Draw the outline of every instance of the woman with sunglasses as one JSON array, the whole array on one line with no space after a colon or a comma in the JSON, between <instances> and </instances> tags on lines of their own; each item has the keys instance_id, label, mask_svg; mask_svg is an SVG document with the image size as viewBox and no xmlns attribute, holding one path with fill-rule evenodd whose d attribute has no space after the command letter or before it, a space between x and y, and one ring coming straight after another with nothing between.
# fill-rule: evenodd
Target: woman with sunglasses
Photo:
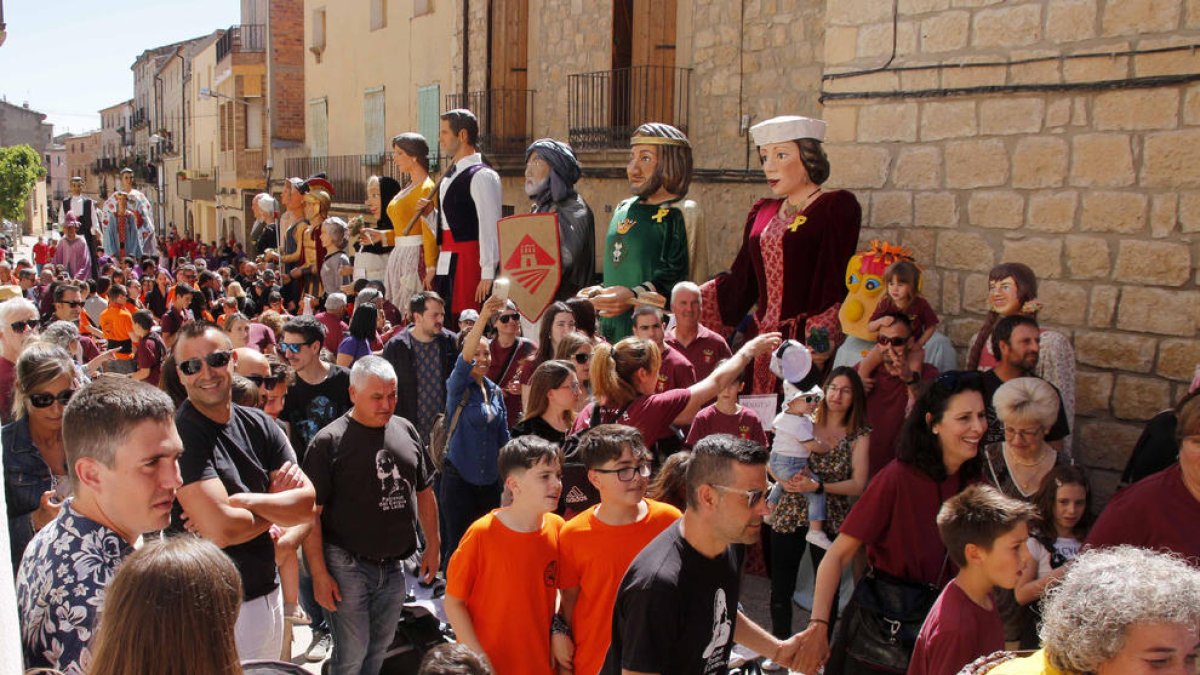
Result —
<instances>
[{"instance_id":1,"label":"woman with sunglasses","mask_svg":"<svg viewBox=\"0 0 1200 675\"><path fill-rule=\"evenodd\" d=\"M35 342L28 346L16 362L15 419L0 430L5 480L5 493L14 570L33 534L51 521L58 513L62 502L70 493L65 453L62 438L62 422L65 406L79 385L74 361L62 347L43 342Z\"/></svg>"},{"instance_id":2,"label":"woman with sunglasses","mask_svg":"<svg viewBox=\"0 0 1200 675\"><path fill-rule=\"evenodd\" d=\"M817 571L812 613L805 634L799 671L812 673L827 660L826 673L904 672L921 625L942 587L956 575L938 531L937 515L943 502L980 478L979 451L987 425L980 376L976 371L948 371L923 388L900 434L896 458L871 479L865 492L851 509ZM840 622L831 650L828 639L833 622L834 599L842 574L864 546L869 570L858 583Z\"/></svg>"},{"instance_id":3,"label":"woman with sunglasses","mask_svg":"<svg viewBox=\"0 0 1200 675\"><path fill-rule=\"evenodd\" d=\"M506 410L508 414L508 423L511 429L520 419L523 410L521 394L522 385L521 378L528 359L533 356L537 348L535 343L521 335L522 327L521 318L514 303L510 299L496 317L494 325L495 333L489 345L491 363L487 375L488 379L496 383L504 393Z\"/></svg>"},{"instance_id":4,"label":"woman with sunglasses","mask_svg":"<svg viewBox=\"0 0 1200 675\"><path fill-rule=\"evenodd\" d=\"M512 438L534 434L561 447L574 421L575 413L574 406L580 387L573 363L551 359L538 366L530 379L530 392L528 404L520 422L512 428Z\"/></svg>"},{"instance_id":5,"label":"woman with sunglasses","mask_svg":"<svg viewBox=\"0 0 1200 675\"><path fill-rule=\"evenodd\" d=\"M13 395L15 379L15 365L27 342L37 334L40 322L38 310L32 302L24 298L13 298L0 303L0 422L5 424L13 420Z\"/></svg>"},{"instance_id":6,"label":"woman with sunglasses","mask_svg":"<svg viewBox=\"0 0 1200 675\"><path fill-rule=\"evenodd\" d=\"M555 355L556 359L569 362L574 365L578 381L580 385L573 410L578 413L588 404L592 402L592 390L590 376L590 364L593 348L593 343L584 333L576 332L567 335L560 341Z\"/></svg>"}]
</instances>

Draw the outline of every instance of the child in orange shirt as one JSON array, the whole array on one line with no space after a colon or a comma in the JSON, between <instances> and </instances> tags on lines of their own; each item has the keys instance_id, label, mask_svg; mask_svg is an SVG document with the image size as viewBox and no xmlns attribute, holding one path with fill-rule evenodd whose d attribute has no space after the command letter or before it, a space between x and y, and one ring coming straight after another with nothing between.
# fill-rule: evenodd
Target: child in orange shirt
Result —
<instances>
[{"instance_id":1,"label":"child in orange shirt","mask_svg":"<svg viewBox=\"0 0 1200 675\"><path fill-rule=\"evenodd\" d=\"M600 492L600 503L577 515L562 528L559 540L559 585L562 591L559 613L574 636L574 644L556 634L552 640L556 660L565 669L573 670L576 675L596 675L602 667L611 641L612 613L619 586L631 562L650 541L683 515L676 507L645 498L650 472L650 455L638 430L624 425L606 424L593 429L581 439L578 452L588 471L588 479Z\"/></svg>"},{"instance_id":2,"label":"child in orange shirt","mask_svg":"<svg viewBox=\"0 0 1200 675\"><path fill-rule=\"evenodd\" d=\"M497 675L553 675L555 669L551 659L550 638L558 578L558 539L563 520L555 514L561 490L562 461L559 447L535 435L513 439L500 450L498 461L499 475L512 495L512 505L491 512L470 525L449 561L444 609L460 643L487 655Z\"/></svg>"},{"instance_id":3,"label":"child in orange shirt","mask_svg":"<svg viewBox=\"0 0 1200 675\"><path fill-rule=\"evenodd\" d=\"M108 372L132 374L136 369L132 339L133 322L131 313L127 307L128 293L124 285L114 283L109 290L108 296L109 302L108 306L100 315L100 325L109 349L117 349L114 360L107 365Z\"/></svg>"}]
</instances>

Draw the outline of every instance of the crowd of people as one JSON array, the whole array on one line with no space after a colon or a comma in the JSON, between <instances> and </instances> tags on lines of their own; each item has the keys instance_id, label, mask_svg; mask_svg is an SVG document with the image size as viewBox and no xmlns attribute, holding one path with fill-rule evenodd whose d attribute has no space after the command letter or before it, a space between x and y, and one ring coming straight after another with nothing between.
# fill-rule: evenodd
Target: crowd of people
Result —
<instances>
[{"instance_id":1,"label":"crowd of people","mask_svg":"<svg viewBox=\"0 0 1200 675\"><path fill-rule=\"evenodd\" d=\"M0 405L7 514L25 665L69 674L290 672L284 647L289 625L310 625L313 637L303 656L338 675L382 672L414 583L441 598L454 643L429 651L425 673L728 673L739 643L767 670L946 674L1194 672L1200 619L1200 405L1196 390L1150 426L1132 461L1126 487L1098 514L1072 435L1074 366L1069 341L1037 324L1037 280L1024 264L999 264L990 276L988 318L971 344L965 369L939 369L939 316L919 293L921 269L908 257L892 255L871 272L883 299L857 317L876 343L849 366L838 318L862 213L854 194L822 187L829 174L820 120L781 116L752 129L772 197L753 205L731 271L707 274L699 206L685 199L692 172L690 141L669 124L645 124L632 135L628 174L634 196L616 208L597 260L592 211L575 187L581 168L568 144L542 138L528 149L525 188L534 212L558 215L561 282L542 307L517 306L499 252L500 182L478 151L478 123L468 110L443 113L439 142L451 161L441 178L430 177L427 139L410 132L393 139L393 162L406 179L370 178L365 215L347 221L332 214L336 189L325 176L287 179L280 194L255 197L250 240L210 248L174 234L160 240L130 172L110 204L97 205L73 183L57 251L0 263ZM746 608L741 590L747 568L770 578L769 608ZM806 554L815 576L805 622L796 623L797 589Z\"/></svg>"}]
</instances>

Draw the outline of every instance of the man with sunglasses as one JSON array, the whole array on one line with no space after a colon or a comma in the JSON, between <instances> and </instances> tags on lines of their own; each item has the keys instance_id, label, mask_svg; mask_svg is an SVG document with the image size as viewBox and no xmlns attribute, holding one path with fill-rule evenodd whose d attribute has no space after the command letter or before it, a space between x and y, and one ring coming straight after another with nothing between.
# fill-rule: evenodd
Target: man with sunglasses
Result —
<instances>
[{"instance_id":1,"label":"man with sunglasses","mask_svg":"<svg viewBox=\"0 0 1200 675\"><path fill-rule=\"evenodd\" d=\"M634 559L619 586L613 610L611 643L601 674L620 675L624 672L698 674L725 673L734 641L786 667L794 666L801 643L800 634L781 642L738 610L741 571L746 547L759 541L764 517L770 512L766 500L768 450L755 442L720 433L703 439L695 445L686 471L687 507L682 518L662 531Z\"/></svg>"},{"instance_id":2,"label":"man with sunglasses","mask_svg":"<svg viewBox=\"0 0 1200 675\"><path fill-rule=\"evenodd\" d=\"M80 326L80 318L84 304L80 287L70 282L63 282L56 285L54 291L54 313L52 318L47 321L47 325L56 321L66 321L78 327ZM86 364L99 356L101 351L93 338L81 330L79 340L81 349L80 362Z\"/></svg>"},{"instance_id":3,"label":"man with sunglasses","mask_svg":"<svg viewBox=\"0 0 1200 675\"><path fill-rule=\"evenodd\" d=\"M343 415L352 405L349 395L350 379L349 369L323 360L320 356L325 337L325 326L313 316L299 316L289 320L284 324L282 341L277 344L279 356L296 372L285 399L282 417L291 427L291 441L301 462L309 444L319 430Z\"/></svg>"},{"instance_id":4,"label":"man with sunglasses","mask_svg":"<svg viewBox=\"0 0 1200 675\"><path fill-rule=\"evenodd\" d=\"M876 338L882 354L882 366L876 369L866 402L868 423L872 428L869 444L869 476L873 476L895 457L895 442L908 411L915 400L922 381L935 378L939 371L928 363L923 364L922 372L916 373L909 369L907 357L914 344L911 321L904 313L891 313L881 317L887 325L882 325ZM885 322L889 316L893 321Z\"/></svg>"},{"instance_id":5,"label":"man with sunglasses","mask_svg":"<svg viewBox=\"0 0 1200 675\"><path fill-rule=\"evenodd\" d=\"M488 344L491 359L487 378L498 385L504 393L506 410L510 427L514 426L522 417L521 383L522 367L526 360L536 352L537 347L534 342L521 336L521 321L515 303L509 299L504 309L497 317L495 323L496 337Z\"/></svg>"},{"instance_id":6,"label":"man with sunglasses","mask_svg":"<svg viewBox=\"0 0 1200 675\"><path fill-rule=\"evenodd\" d=\"M242 578L243 602L234 632L241 660L278 658L283 638L283 609L272 540L268 530L272 524L287 527L311 523L315 494L311 483L297 465L295 455L282 430L264 412L232 403L232 367L236 358L229 337L209 322L192 322L182 326L173 350L180 379L189 396L176 415L176 425L185 444L180 466L184 484L177 493L185 528L209 539L224 549L237 566Z\"/></svg>"},{"instance_id":7,"label":"man with sunglasses","mask_svg":"<svg viewBox=\"0 0 1200 675\"><path fill-rule=\"evenodd\" d=\"M597 673L604 661L612 632L612 610L620 582L630 564L646 545L682 515L674 506L644 498L650 477L650 455L638 430L624 425L607 424L598 426L583 436L577 451L588 471L588 480L600 493L600 502L569 521L559 534L559 585L562 591L559 613L563 624L575 638L573 655L564 641L552 638L558 662L580 673Z\"/></svg>"},{"instance_id":8,"label":"man with sunglasses","mask_svg":"<svg viewBox=\"0 0 1200 675\"><path fill-rule=\"evenodd\" d=\"M26 298L11 298L0 303L0 422L6 424L12 421L13 396L15 381L15 365L26 343L36 336L40 322L36 306Z\"/></svg>"}]
</instances>

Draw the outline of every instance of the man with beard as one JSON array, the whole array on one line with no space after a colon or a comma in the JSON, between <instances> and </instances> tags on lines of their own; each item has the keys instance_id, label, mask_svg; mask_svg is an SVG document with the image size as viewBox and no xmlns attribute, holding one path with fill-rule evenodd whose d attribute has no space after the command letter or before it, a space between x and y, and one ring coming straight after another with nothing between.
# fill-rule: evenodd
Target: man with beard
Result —
<instances>
[{"instance_id":1,"label":"man with beard","mask_svg":"<svg viewBox=\"0 0 1200 675\"><path fill-rule=\"evenodd\" d=\"M603 288L588 293L601 318L600 327L603 336L612 344L632 333L631 301L637 298L662 300L662 296L687 277L689 270L688 240L684 214L679 204L687 192L692 176L692 149L686 136L673 126L660 123L650 123L639 126L632 137L627 176L635 196L622 202L615 210L607 233L603 263Z\"/></svg>"},{"instance_id":2,"label":"man with beard","mask_svg":"<svg viewBox=\"0 0 1200 675\"><path fill-rule=\"evenodd\" d=\"M73 214L76 219L76 228L86 245L86 266L81 270L78 265L68 265L68 272L74 277L80 279L96 277L95 259L92 255L95 251L100 233L99 226L101 219L100 214L96 213L96 205L93 200L82 195L84 181L82 177L71 177L69 186L70 196L64 199L59 214L59 223L65 233L70 220L69 215ZM70 258L66 258L67 253L63 253L64 259L78 261L82 256L76 251ZM55 263L59 264L59 254L57 250ZM73 246L68 249L68 253L73 250ZM59 251L63 248L60 242Z\"/></svg>"},{"instance_id":3,"label":"man with beard","mask_svg":"<svg viewBox=\"0 0 1200 675\"><path fill-rule=\"evenodd\" d=\"M499 260L497 224L501 214L501 186L498 174L484 164L478 146L479 125L476 116L467 109L454 109L441 114L439 138L443 152L451 155L453 162L440 181L438 202L440 207L438 241L441 250L435 287L449 303L445 309L451 330L457 329L457 318L464 309L479 309L483 300L489 295Z\"/></svg>"},{"instance_id":4,"label":"man with beard","mask_svg":"<svg viewBox=\"0 0 1200 675\"><path fill-rule=\"evenodd\" d=\"M126 167L120 171L120 182L121 188L106 200L104 207L106 213L105 222L105 227L111 227L113 223L113 215L118 212L117 196L123 193L127 195L127 209L135 215L138 234L138 245L137 249L142 254L158 259L158 250L152 213L152 206L150 201L144 193L134 187L134 174L131 168Z\"/></svg>"},{"instance_id":5,"label":"man with beard","mask_svg":"<svg viewBox=\"0 0 1200 675\"><path fill-rule=\"evenodd\" d=\"M994 327L991 336L992 348L999 359L995 367L983 373L983 387L988 426L983 445L1004 442L1004 425L997 415L993 402L994 395L1003 383L1018 377L1035 377L1040 353L1040 330L1036 319L1027 315L1018 314L1002 318ZM1060 392L1055 387L1055 392L1059 398L1058 416L1053 426L1048 429L1044 439L1052 447L1060 451L1063 447L1063 441L1070 433L1070 426L1062 405Z\"/></svg>"},{"instance_id":6,"label":"man with beard","mask_svg":"<svg viewBox=\"0 0 1200 675\"><path fill-rule=\"evenodd\" d=\"M592 210L576 191L575 186L581 175L581 168L569 145L549 138L534 141L526 150L525 194L534 200L531 213L557 213L558 219L562 275L559 289L553 300L563 301L572 297L581 289L593 283L594 271L594 218Z\"/></svg>"},{"instance_id":7,"label":"man with beard","mask_svg":"<svg viewBox=\"0 0 1200 675\"><path fill-rule=\"evenodd\" d=\"M741 571L746 547L759 541L764 517L770 511L765 498L768 489L766 465L770 453L761 444L720 433L697 442L686 470L687 507L682 518L662 531L634 559L620 584L613 610L612 639L601 674L614 675L632 671L642 673L725 673L734 641L780 664L792 667L800 645L799 635L781 642L738 610Z\"/></svg>"}]
</instances>

